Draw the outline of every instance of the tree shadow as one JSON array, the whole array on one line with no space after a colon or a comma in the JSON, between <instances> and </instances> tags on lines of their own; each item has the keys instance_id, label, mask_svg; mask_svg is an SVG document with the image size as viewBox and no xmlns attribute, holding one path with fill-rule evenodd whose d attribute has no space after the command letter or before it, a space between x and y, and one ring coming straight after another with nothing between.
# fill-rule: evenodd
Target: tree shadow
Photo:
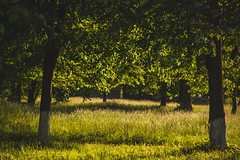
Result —
<instances>
[{"instance_id":1,"label":"tree shadow","mask_svg":"<svg viewBox=\"0 0 240 160\"><path fill-rule=\"evenodd\" d=\"M3 144L4 144L3 148L11 148L13 147L15 149L21 149L22 144L23 145L26 146L31 145L29 146L35 145L39 143L38 141L37 134L35 132L19 133L15 133L11 132L9 133L2 133L0 140L0 145Z\"/></svg>"},{"instance_id":2,"label":"tree shadow","mask_svg":"<svg viewBox=\"0 0 240 160\"><path fill-rule=\"evenodd\" d=\"M23 146L27 146L37 148L49 148L60 149L64 148L67 149L71 149L76 148L79 144L83 145L88 144L93 144L114 145L146 145L157 146L164 145L167 141L163 139L160 140L158 139L147 140L142 137L137 135L127 139L122 137L118 137L117 139L109 139L108 140L106 136L96 135L74 135L65 137L61 137L52 135L49 136L49 140L47 144L42 146L38 140L38 138L37 133L33 132L21 133L16 133L10 132L12 133L5 133L3 134L5 135L0 138L0 149L6 149L13 148L17 150L21 150Z\"/></svg>"},{"instance_id":3,"label":"tree shadow","mask_svg":"<svg viewBox=\"0 0 240 160\"><path fill-rule=\"evenodd\" d=\"M143 138L143 137L136 135L126 139L127 138L119 137L115 139L109 139L105 136L97 135L90 135L86 136L80 135L78 136L70 136L66 138L68 139L63 139L52 136L51 135L50 140L48 146L54 146L54 144L59 143L61 143L61 145L67 147L71 147L73 143L74 144L95 144L114 145L140 145L159 146L164 145L167 141L164 139L160 139L162 140L156 139L148 140Z\"/></svg>"},{"instance_id":4,"label":"tree shadow","mask_svg":"<svg viewBox=\"0 0 240 160\"><path fill-rule=\"evenodd\" d=\"M100 110L105 110L120 111L127 112L146 111L152 111L156 112L165 113L171 111L169 108L168 110L166 106L154 105L137 105L121 104L113 102L108 102L106 103L84 103L72 106L65 103L61 104L56 104L52 106L51 111L52 112L56 112L65 113L69 114L75 111L80 109L85 110L89 110L93 111Z\"/></svg>"},{"instance_id":5,"label":"tree shadow","mask_svg":"<svg viewBox=\"0 0 240 160\"><path fill-rule=\"evenodd\" d=\"M226 148L222 149L211 145L210 142L204 142L200 143L197 143L193 145L194 144L187 144L183 146L180 150L180 154L181 153L185 155L191 155L195 153L202 152L208 153L216 151L221 151L221 154L222 152L224 157L220 158L223 159L230 159L228 160L236 159L236 157L240 157L240 148L234 145L230 145ZM176 152L179 152L179 150L172 152L172 155L176 155Z\"/></svg>"}]
</instances>

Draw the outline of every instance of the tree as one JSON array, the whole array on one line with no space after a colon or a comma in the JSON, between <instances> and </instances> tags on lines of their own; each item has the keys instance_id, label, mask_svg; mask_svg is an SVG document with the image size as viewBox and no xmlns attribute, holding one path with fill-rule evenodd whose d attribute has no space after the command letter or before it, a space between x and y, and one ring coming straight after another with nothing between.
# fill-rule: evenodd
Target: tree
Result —
<instances>
[{"instance_id":1,"label":"tree","mask_svg":"<svg viewBox=\"0 0 240 160\"><path fill-rule=\"evenodd\" d=\"M39 139L42 144L46 144L49 133L49 125L50 113L49 115L51 100L51 96L52 90L51 88L53 73L59 55L71 40L68 38L72 36L70 31L72 28L73 24L78 22L79 17L83 17L87 16L92 12L92 8L96 9L102 4L82 1L73 1L75 2L54 0L48 1L25 1L17 1L1 2L1 6L7 6L7 8L13 9L10 11L6 11L4 17L5 21L0 23L2 28L6 29L10 28L11 31L6 32L5 35L12 33L13 30L16 34L12 37L16 38L23 37L18 35L23 32L9 22L23 22L23 25L21 25L21 29L25 27L24 33L24 37L23 42L26 42L26 39L32 39L29 33L35 33L36 37L39 41L43 38L43 42L41 43L42 53L40 53L44 59L43 62L42 96L41 97L40 111L39 132ZM9 42L1 37L0 41L3 41L5 45ZM9 19L7 14L10 14ZM12 25L11 28L7 26ZM31 30L35 28L37 30ZM0 33L3 33L2 29ZM8 46L6 46L5 50Z\"/></svg>"},{"instance_id":2,"label":"tree","mask_svg":"<svg viewBox=\"0 0 240 160\"><path fill-rule=\"evenodd\" d=\"M167 44L173 47L183 48L185 47L194 51L187 54L205 54L206 65L208 70L209 82L210 108L209 118L210 130L210 143L214 146L222 148L227 147L226 138L226 134L225 115L223 107L223 97L222 74L222 40L230 33L227 29L234 28L233 30L237 30L239 29L235 23L239 21L233 13L239 13L239 9L235 6L238 1L226 2L227 1L221 2L217 1L206 1L202 2L194 1L184 1L178 2L174 1L162 2L153 1L153 6L149 13L155 13L155 18L159 23L158 28L159 36L162 36L161 32L166 34Z\"/></svg>"},{"instance_id":3,"label":"tree","mask_svg":"<svg viewBox=\"0 0 240 160\"><path fill-rule=\"evenodd\" d=\"M179 95L180 107L179 109L188 111L192 111L193 110L192 107L192 100L190 92L189 94L190 88L190 87L187 80L180 80L179 84L180 83Z\"/></svg>"},{"instance_id":4,"label":"tree","mask_svg":"<svg viewBox=\"0 0 240 160\"><path fill-rule=\"evenodd\" d=\"M236 41L234 45L234 41L225 40L225 45L223 48L224 53L225 53L223 57L223 65L224 75L223 73L225 87L224 89L225 97L227 100L230 99L232 100L232 114L235 114L237 109L237 95L239 83L239 78L240 80L239 74L239 70L240 68L238 47L235 46L237 46L237 42Z\"/></svg>"},{"instance_id":5,"label":"tree","mask_svg":"<svg viewBox=\"0 0 240 160\"><path fill-rule=\"evenodd\" d=\"M40 107L39 133L39 141L44 145L47 143L50 130L50 126L49 122L50 118L50 108L52 96L52 82L53 74L57 61L58 57L62 50L63 50L75 39L69 39L70 36L73 36L71 30L76 23L77 25L79 18L88 15L87 11L89 11L89 6L92 6L94 4L86 4L85 1L81 2L75 1L77 2L61 1L54 0L48 1L35 2L39 12L43 15L45 21L44 21L46 25L42 27L47 37L44 52L45 58L44 56L43 70L42 89L42 93Z\"/></svg>"}]
</instances>

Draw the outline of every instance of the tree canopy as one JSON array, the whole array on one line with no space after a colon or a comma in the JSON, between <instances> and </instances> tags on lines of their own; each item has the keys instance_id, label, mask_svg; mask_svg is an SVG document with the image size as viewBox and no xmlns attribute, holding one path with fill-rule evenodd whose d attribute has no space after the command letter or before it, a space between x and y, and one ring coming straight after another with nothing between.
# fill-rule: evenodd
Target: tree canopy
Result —
<instances>
[{"instance_id":1,"label":"tree canopy","mask_svg":"<svg viewBox=\"0 0 240 160\"><path fill-rule=\"evenodd\" d=\"M143 92L154 94L160 92L166 97L166 93L171 97L178 95L179 81L184 80L189 87L189 94L201 96L207 94L210 98L210 140L213 145L225 147L227 143L224 139L225 131L220 129L225 127L225 115L223 107L224 95L228 97L232 96L232 92L237 90L239 83L239 37L240 9L238 0L228 1L206 0L202 1L192 0L176 1L172 0L168 1L147 0L119 1L108 0L92 1L79 0L75 1L61 0L38 0L34 1L22 0L12 0L8 1L2 0L0 4L0 48L1 52L0 63L0 94L13 100L15 96L17 101L21 101L21 94L34 94L35 99L38 94L29 91L36 91L37 84L42 84L41 91L41 102L40 111L49 113L52 95L52 81L53 83L53 95L59 100L66 100L72 92L79 92L87 88L94 88L105 93L118 86L128 85L134 88L138 88ZM48 122L40 119L39 130L40 142L45 143L50 129L42 132L42 123Z\"/></svg>"}]
</instances>

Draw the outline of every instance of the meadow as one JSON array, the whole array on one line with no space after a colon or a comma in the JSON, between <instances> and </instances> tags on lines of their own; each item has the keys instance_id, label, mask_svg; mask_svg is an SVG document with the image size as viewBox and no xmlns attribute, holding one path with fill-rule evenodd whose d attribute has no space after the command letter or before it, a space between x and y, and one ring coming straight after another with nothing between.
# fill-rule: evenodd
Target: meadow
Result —
<instances>
[{"instance_id":1,"label":"meadow","mask_svg":"<svg viewBox=\"0 0 240 160\"><path fill-rule=\"evenodd\" d=\"M39 103L34 107L17 104L12 104L4 101L0 101L0 159L95 159L194 159L240 159L240 113L238 110L236 115L231 115L231 105L225 105L227 133L228 148L221 150L211 147L209 143L208 130L208 119L209 107L206 105L193 105L193 112L173 111L177 104L173 103L168 103L166 107L160 107L159 102L145 101L119 100L109 100L104 104L101 99L96 98L83 102L81 97L72 97L68 103L53 103L51 110L51 121L49 143L45 146L41 146L37 140L39 115Z\"/></svg>"}]
</instances>

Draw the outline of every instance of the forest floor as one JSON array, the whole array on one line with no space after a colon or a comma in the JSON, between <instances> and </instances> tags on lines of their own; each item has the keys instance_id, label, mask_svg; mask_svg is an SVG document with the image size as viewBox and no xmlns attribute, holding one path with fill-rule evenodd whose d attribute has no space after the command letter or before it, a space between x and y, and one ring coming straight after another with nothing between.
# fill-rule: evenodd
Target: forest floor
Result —
<instances>
[{"instance_id":1,"label":"forest floor","mask_svg":"<svg viewBox=\"0 0 240 160\"><path fill-rule=\"evenodd\" d=\"M39 115L39 102L34 108L24 105L12 104L4 101L0 101L0 159L95 159L194 159L240 159L240 111L238 110L236 115L231 115L231 105L225 105L228 148L220 150L210 146L208 132L208 121L209 107L206 105L193 105L193 112L174 111L177 105L176 103L168 103L166 107L160 107L159 102L145 101L119 100L109 100L104 104L101 99L94 98L83 102L82 98L78 97L74 97L67 103L53 103L51 110L50 135L48 145L42 146L37 142Z\"/></svg>"}]
</instances>

